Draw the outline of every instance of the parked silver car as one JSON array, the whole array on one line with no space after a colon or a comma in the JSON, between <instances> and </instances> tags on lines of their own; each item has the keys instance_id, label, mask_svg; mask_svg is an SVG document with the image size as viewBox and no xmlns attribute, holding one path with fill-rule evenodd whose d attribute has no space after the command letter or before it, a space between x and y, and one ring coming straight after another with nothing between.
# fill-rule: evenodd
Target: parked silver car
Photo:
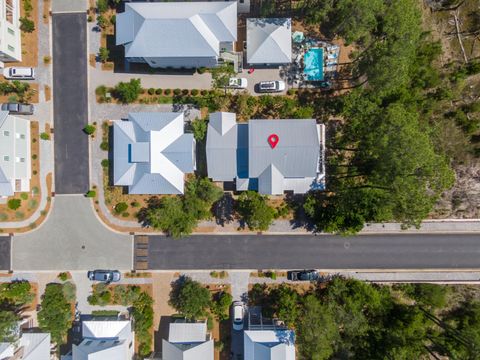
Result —
<instances>
[{"instance_id":1,"label":"parked silver car","mask_svg":"<svg viewBox=\"0 0 480 360\"><path fill-rule=\"evenodd\" d=\"M106 282L104 283L116 282L120 281L121 277L121 273L117 270L96 270L92 271L88 271L87 275L90 280L95 281Z\"/></svg>"},{"instance_id":2,"label":"parked silver car","mask_svg":"<svg viewBox=\"0 0 480 360\"><path fill-rule=\"evenodd\" d=\"M31 104L11 103L5 103L1 105L1 110L5 111L9 111L10 114L27 115L32 115L34 112L34 106Z\"/></svg>"}]
</instances>

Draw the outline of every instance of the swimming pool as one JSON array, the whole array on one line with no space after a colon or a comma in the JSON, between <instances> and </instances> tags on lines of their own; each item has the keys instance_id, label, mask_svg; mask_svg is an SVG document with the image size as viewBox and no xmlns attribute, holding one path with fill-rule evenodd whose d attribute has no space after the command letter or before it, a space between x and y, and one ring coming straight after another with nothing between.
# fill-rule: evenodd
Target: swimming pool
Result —
<instances>
[{"instance_id":1,"label":"swimming pool","mask_svg":"<svg viewBox=\"0 0 480 360\"><path fill-rule=\"evenodd\" d=\"M303 71L308 81L324 81L323 64L323 48L311 48L305 52L304 57L304 69Z\"/></svg>"}]
</instances>

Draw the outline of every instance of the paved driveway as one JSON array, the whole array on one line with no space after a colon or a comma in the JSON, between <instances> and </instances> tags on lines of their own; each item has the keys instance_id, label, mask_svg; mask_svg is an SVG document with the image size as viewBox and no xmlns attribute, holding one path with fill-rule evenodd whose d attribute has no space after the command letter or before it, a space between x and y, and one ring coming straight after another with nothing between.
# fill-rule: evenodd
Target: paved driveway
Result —
<instances>
[{"instance_id":1,"label":"paved driveway","mask_svg":"<svg viewBox=\"0 0 480 360\"><path fill-rule=\"evenodd\" d=\"M88 136L82 132L88 121L87 70L87 53L86 18L85 13L77 13L73 14L63 13L53 15L52 33L53 39L53 80L55 151L55 192L61 194L82 194L89 190L89 182Z\"/></svg>"},{"instance_id":2,"label":"paved driveway","mask_svg":"<svg viewBox=\"0 0 480 360\"><path fill-rule=\"evenodd\" d=\"M114 233L103 226L96 217L89 199L82 196L56 196L52 211L44 225L29 234L15 236L12 241L12 267L15 271L26 270L87 270L99 268L130 270L132 266L132 240L131 236Z\"/></svg>"},{"instance_id":3,"label":"paved driveway","mask_svg":"<svg viewBox=\"0 0 480 360\"><path fill-rule=\"evenodd\" d=\"M361 235L353 237L297 235L284 236L280 235L269 235L195 236L179 239L174 239L161 236L149 236L149 269L280 269L303 268L336 269L463 269L480 268L480 236L471 234L451 234L425 235L409 234L407 235Z\"/></svg>"},{"instance_id":4,"label":"paved driveway","mask_svg":"<svg viewBox=\"0 0 480 360\"><path fill-rule=\"evenodd\" d=\"M0 236L0 270L10 270L11 268L11 237L9 236Z\"/></svg>"}]
</instances>

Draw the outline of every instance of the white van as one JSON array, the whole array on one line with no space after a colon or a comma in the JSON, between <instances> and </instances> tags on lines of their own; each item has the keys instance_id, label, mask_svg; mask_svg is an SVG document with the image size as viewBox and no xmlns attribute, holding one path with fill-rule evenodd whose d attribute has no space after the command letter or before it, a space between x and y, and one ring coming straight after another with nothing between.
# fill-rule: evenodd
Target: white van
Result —
<instances>
[{"instance_id":1,"label":"white van","mask_svg":"<svg viewBox=\"0 0 480 360\"><path fill-rule=\"evenodd\" d=\"M29 67L7 67L9 68L4 68L3 73L4 77L7 79L31 80L35 79L35 73L33 68Z\"/></svg>"}]
</instances>

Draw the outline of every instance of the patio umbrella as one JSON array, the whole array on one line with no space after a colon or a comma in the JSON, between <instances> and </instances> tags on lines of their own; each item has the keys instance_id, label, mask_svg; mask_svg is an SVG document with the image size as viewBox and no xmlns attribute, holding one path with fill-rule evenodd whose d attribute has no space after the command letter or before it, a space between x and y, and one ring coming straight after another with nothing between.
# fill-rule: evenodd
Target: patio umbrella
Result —
<instances>
[{"instance_id":1,"label":"patio umbrella","mask_svg":"<svg viewBox=\"0 0 480 360\"><path fill-rule=\"evenodd\" d=\"M304 33L299 31L295 31L292 36L293 42L297 43L301 43L304 39Z\"/></svg>"}]
</instances>

